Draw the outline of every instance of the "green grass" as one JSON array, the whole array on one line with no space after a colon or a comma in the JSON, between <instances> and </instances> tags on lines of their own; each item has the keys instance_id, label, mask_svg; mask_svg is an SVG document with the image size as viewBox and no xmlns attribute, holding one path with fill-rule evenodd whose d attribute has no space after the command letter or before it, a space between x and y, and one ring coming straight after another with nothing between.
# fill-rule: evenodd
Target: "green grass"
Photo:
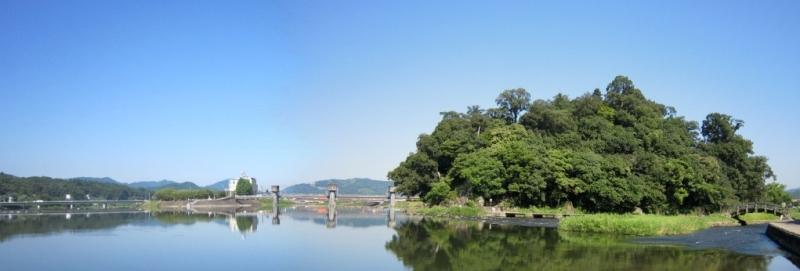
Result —
<instances>
[{"instance_id":1,"label":"green grass","mask_svg":"<svg viewBox=\"0 0 800 271\"><path fill-rule=\"evenodd\" d=\"M146 201L140 205L140 209L141 208L145 210L153 212L154 211L159 211L160 209L160 203L159 201L155 201L149 200L150 201Z\"/></svg>"},{"instance_id":2,"label":"green grass","mask_svg":"<svg viewBox=\"0 0 800 271\"><path fill-rule=\"evenodd\" d=\"M731 218L720 215L699 216L691 215L677 215L673 216L657 215L608 214L588 214L579 216L571 216L561 220L558 230L572 232L587 232L645 236L685 234L717 225L734 225L737 223Z\"/></svg>"},{"instance_id":3,"label":"green grass","mask_svg":"<svg viewBox=\"0 0 800 271\"><path fill-rule=\"evenodd\" d=\"M469 218L480 217L484 215L485 213L483 209L479 207L461 206L435 206L427 208L421 208L413 210L405 210L412 214L416 214L425 216L440 217L456 217Z\"/></svg>"},{"instance_id":4,"label":"green grass","mask_svg":"<svg viewBox=\"0 0 800 271\"><path fill-rule=\"evenodd\" d=\"M467 218L472 218L481 217L485 215L484 209L470 204L463 206L427 206L423 203L418 201L401 201L396 203L395 208L404 210L407 213L413 215L419 215L433 217Z\"/></svg>"},{"instance_id":5,"label":"green grass","mask_svg":"<svg viewBox=\"0 0 800 271\"><path fill-rule=\"evenodd\" d=\"M794 219L800 219L800 209L795 208L791 208L789 212L789 215Z\"/></svg>"},{"instance_id":6,"label":"green grass","mask_svg":"<svg viewBox=\"0 0 800 271\"><path fill-rule=\"evenodd\" d=\"M780 220L779 216L777 216L771 213L749 213L739 216L740 217L738 218L744 221L748 224L762 223L776 221Z\"/></svg>"}]
</instances>

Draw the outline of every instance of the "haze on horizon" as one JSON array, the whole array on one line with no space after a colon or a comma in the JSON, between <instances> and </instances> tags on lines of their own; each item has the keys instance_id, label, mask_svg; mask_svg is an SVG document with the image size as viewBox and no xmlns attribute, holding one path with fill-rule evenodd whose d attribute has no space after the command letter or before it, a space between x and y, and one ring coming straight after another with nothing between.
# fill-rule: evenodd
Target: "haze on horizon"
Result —
<instances>
[{"instance_id":1,"label":"haze on horizon","mask_svg":"<svg viewBox=\"0 0 800 271\"><path fill-rule=\"evenodd\" d=\"M205 185L246 172L264 184L284 185L333 178L365 177L386 180L386 174L415 149L417 135L432 131L442 111L465 111L469 104L492 108L495 96L504 89L524 87L537 99L548 99L560 92L575 97L596 88L603 89L616 75L625 74L651 99L677 108L678 114L699 122L710 112L722 112L746 121L740 133L753 141L756 154L767 156L780 183L800 187L800 170L796 165L800 109L800 46L800 1L733 1L646 3L633 1L534 3L513 1L500 3L404 1L400 2L256 1L225 3L134 1L82 1L82 5L61 1L10 1L0 3L0 171L20 176L109 177L125 182L168 179Z\"/></svg>"}]
</instances>

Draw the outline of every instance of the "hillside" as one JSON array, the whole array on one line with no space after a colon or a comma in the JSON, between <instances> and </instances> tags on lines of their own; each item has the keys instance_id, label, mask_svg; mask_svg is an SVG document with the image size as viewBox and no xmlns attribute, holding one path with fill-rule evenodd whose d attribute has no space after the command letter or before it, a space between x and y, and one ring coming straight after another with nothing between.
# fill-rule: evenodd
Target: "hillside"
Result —
<instances>
[{"instance_id":1,"label":"hillside","mask_svg":"<svg viewBox=\"0 0 800 271\"><path fill-rule=\"evenodd\" d=\"M75 177L77 178L72 178L68 180L79 181L90 181L104 183L110 183L115 184L119 183L119 182L109 177L104 177L100 178L96 177Z\"/></svg>"},{"instance_id":2,"label":"hillside","mask_svg":"<svg viewBox=\"0 0 800 271\"><path fill-rule=\"evenodd\" d=\"M298 184L290 186L281 191L285 194L325 194L327 187L330 183L335 183L339 189L339 193L343 195L385 195L392 182L362 178L352 178L350 179L335 179L321 180L310 184L308 183Z\"/></svg>"},{"instance_id":3,"label":"hillside","mask_svg":"<svg viewBox=\"0 0 800 271\"><path fill-rule=\"evenodd\" d=\"M228 179L223 179L225 180L222 180L213 184L205 186L203 187L205 188L216 191L224 191L227 187L229 182Z\"/></svg>"},{"instance_id":4,"label":"hillside","mask_svg":"<svg viewBox=\"0 0 800 271\"><path fill-rule=\"evenodd\" d=\"M123 184L98 181L94 181L89 179L61 179L46 177L18 177L10 174L0 173L0 196L5 200L8 196L12 197L17 201L40 200L63 200L66 194L71 194L74 199L84 199L85 195L89 195L94 199L144 199L148 192L144 189L131 188Z\"/></svg>"},{"instance_id":5,"label":"hillside","mask_svg":"<svg viewBox=\"0 0 800 271\"><path fill-rule=\"evenodd\" d=\"M794 199L800 199L800 188L794 188L792 189L788 189L787 191L793 200Z\"/></svg>"},{"instance_id":6,"label":"hillside","mask_svg":"<svg viewBox=\"0 0 800 271\"><path fill-rule=\"evenodd\" d=\"M187 182L179 183L174 181L168 180L163 180L159 181L150 181L134 182L127 185L134 188L141 188L149 190L156 190L168 188L177 189L193 189L200 188L199 186L191 182Z\"/></svg>"}]
</instances>

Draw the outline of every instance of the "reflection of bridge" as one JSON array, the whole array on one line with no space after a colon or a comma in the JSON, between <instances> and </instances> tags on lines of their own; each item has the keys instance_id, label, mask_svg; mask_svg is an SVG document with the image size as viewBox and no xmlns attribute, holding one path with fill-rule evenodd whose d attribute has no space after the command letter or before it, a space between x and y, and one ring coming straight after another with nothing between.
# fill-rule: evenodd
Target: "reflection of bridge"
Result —
<instances>
[{"instance_id":1,"label":"reflection of bridge","mask_svg":"<svg viewBox=\"0 0 800 271\"><path fill-rule=\"evenodd\" d=\"M729 212L732 217L742 222L739 216L749 213L754 213L759 212L770 213L781 216L781 218L789 218L789 209L781 205L764 203L759 204L757 203L748 203L741 205L737 206Z\"/></svg>"},{"instance_id":2,"label":"reflection of bridge","mask_svg":"<svg viewBox=\"0 0 800 271\"><path fill-rule=\"evenodd\" d=\"M86 205L103 204L104 206L108 204L125 203L141 203L146 200L64 200L62 201L34 201L12 202L0 202L0 207L9 207L16 206L20 207L31 206L36 206L69 205L70 207L74 205Z\"/></svg>"}]
</instances>

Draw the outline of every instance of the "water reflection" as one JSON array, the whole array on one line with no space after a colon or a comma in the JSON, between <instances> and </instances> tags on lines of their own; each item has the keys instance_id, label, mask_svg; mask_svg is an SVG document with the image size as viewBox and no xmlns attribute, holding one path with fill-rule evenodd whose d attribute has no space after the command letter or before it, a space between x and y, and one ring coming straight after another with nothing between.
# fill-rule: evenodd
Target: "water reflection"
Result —
<instances>
[{"instance_id":1,"label":"water reflection","mask_svg":"<svg viewBox=\"0 0 800 271\"><path fill-rule=\"evenodd\" d=\"M282 217L297 221L304 221L334 229L338 226L343 227L361 228L376 226L385 226L394 227L395 219L395 212L387 212L380 208L350 208L304 207L281 208L274 213L261 211L251 212L221 211L207 212L189 211L141 212L136 211L109 213L82 213L77 215L70 213L4 215L0 216L0 242L17 235L44 235L63 232L79 232L109 229L128 224L144 226L157 226L166 227L176 225L192 225L198 223L213 223L227 226L231 232L239 233L242 237L257 232L260 221L276 226L280 226Z\"/></svg>"},{"instance_id":2,"label":"water reflection","mask_svg":"<svg viewBox=\"0 0 800 271\"><path fill-rule=\"evenodd\" d=\"M330 257L318 262L336 262L338 266L306 265L306 269L339 269L396 270L404 267L416 270L773 270L796 269L785 258L771 250L759 250L754 255L710 248L690 249L662 240L650 240L645 244L602 235L567 234L552 228L515 226L463 221L447 221L410 217L381 208L329 208L325 206L296 206L271 212L265 211L196 212L190 211L149 213L141 212L95 214L7 215L0 216L0 251L13 251L14 247L32 239L47 240L42 244L49 246L60 238L47 239L49 235L64 233L80 233L72 236L72 242L85 242L92 237L81 233L107 231L121 234L103 234L102 247L117 248L115 258L126 258L126 248L140 240L147 240L143 251L147 251L151 243L170 247L170 251L189 257L198 253L218 253L194 242L200 240L226 248L228 255L258 251L267 255L283 255L269 260L276 264L276 269L300 269L297 264L310 264L308 257ZM16 266L40 267L45 270L54 268L37 265L55 261L34 262L15 258ZM190 264L200 269L214 263L198 260ZM130 260L127 270L137 270L136 260ZM92 251L95 246L80 246L79 251ZM749 240L770 241L753 234ZM1 254L0 261L14 259ZM160 259L157 253L148 259Z\"/></svg>"},{"instance_id":3,"label":"water reflection","mask_svg":"<svg viewBox=\"0 0 800 271\"><path fill-rule=\"evenodd\" d=\"M740 254L721 250L693 250L672 246L644 245L631 243L607 236L595 235L566 234L552 228L542 228L495 225L490 229L480 222L446 222L427 219L418 222L402 224L396 228L397 233L386 245L386 249L394 253L406 266L416 270L767 270L768 264L772 257Z\"/></svg>"}]
</instances>

